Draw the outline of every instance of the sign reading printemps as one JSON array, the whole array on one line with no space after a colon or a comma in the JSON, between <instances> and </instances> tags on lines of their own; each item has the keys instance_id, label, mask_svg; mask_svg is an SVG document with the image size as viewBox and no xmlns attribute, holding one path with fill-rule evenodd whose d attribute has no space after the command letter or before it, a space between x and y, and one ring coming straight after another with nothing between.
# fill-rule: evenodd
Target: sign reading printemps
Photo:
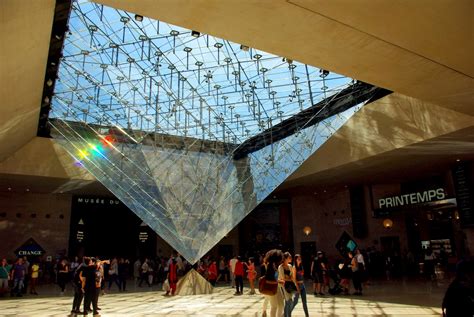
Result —
<instances>
[{"instance_id":1,"label":"sign reading printemps","mask_svg":"<svg viewBox=\"0 0 474 317\"><path fill-rule=\"evenodd\" d=\"M120 200L107 198L92 198L78 197L76 198L78 203L88 204L92 204L111 205L116 205L120 204Z\"/></svg>"},{"instance_id":2,"label":"sign reading printemps","mask_svg":"<svg viewBox=\"0 0 474 317\"><path fill-rule=\"evenodd\" d=\"M443 188L438 188L436 189L432 189L419 192L401 195L382 198L378 200L379 207L380 209L397 207L424 203L438 200L442 200L446 198L446 194Z\"/></svg>"}]
</instances>

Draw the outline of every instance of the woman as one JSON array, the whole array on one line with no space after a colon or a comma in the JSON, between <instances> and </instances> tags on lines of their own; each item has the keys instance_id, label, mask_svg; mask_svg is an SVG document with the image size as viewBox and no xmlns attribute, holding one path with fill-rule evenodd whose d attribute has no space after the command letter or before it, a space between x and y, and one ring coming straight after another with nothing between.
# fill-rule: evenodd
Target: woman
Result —
<instances>
[{"instance_id":1,"label":"woman","mask_svg":"<svg viewBox=\"0 0 474 317\"><path fill-rule=\"evenodd\" d=\"M64 293L67 281L68 281L69 273L69 267L67 263L66 259L62 259L58 265L58 284L61 289L61 295L64 295Z\"/></svg>"},{"instance_id":2,"label":"woman","mask_svg":"<svg viewBox=\"0 0 474 317\"><path fill-rule=\"evenodd\" d=\"M280 250L274 249L266 252L263 262L263 267L265 267L265 274L264 274L266 281L277 283L278 279L278 268L281 263L283 259L283 254ZM264 307L263 314L264 317L266 316L266 304L269 303L270 305L270 317L280 317L283 313L283 303L284 301L283 294L278 288L277 291L274 295L265 295Z\"/></svg>"},{"instance_id":3,"label":"woman","mask_svg":"<svg viewBox=\"0 0 474 317\"><path fill-rule=\"evenodd\" d=\"M255 270L254 258L252 257L251 256L248 260L248 264L246 264L247 272L247 277L249 281L250 287L250 295L254 295L255 293L255 291L254 282L257 275L256 268Z\"/></svg>"},{"instance_id":4,"label":"woman","mask_svg":"<svg viewBox=\"0 0 474 317\"><path fill-rule=\"evenodd\" d=\"M39 276L39 265L37 260L36 259L33 261L33 265L31 267L31 271L30 290L30 294L38 295L37 291L36 290L37 281Z\"/></svg>"},{"instance_id":5,"label":"woman","mask_svg":"<svg viewBox=\"0 0 474 317\"><path fill-rule=\"evenodd\" d=\"M307 303L306 291L304 281L304 270L301 257L298 253L295 256L295 264L293 268L293 275L295 276L297 288L298 292L296 294L294 298L292 310L293 310L296 305L297 305L299 296L301 295L301 298L305 315L307 317L309 316L308 310Z\"/></svg>"},{"instance_id":6,"label":"woman","mask_svg":"<svg viewBox=\"0 0 474 317\"><path fill-rule=\"evenodd\" d=\"M291 313L293 308L293 298L294 294L297 290L296 279L293 273L293 269L291 264L292 260L292 255L288 252L283 253L283 262L278 268L278 277L279 287L283 294L285 299L284 312L284 317L291 317Z\"/></svg>"},{"instance_id":7,"label":"woman","mask_svg":"<svg viewBox=\"0 0 474 317\"><path fill-rule=\"evenodd\" d=\"M170 288L166 293L165 295L169 295L171 293L174 297L175 293L178 279L177 267L177 263L175 259L173 258L170 263L167 277L170 287Z\"/></svg>"}]
</instances>

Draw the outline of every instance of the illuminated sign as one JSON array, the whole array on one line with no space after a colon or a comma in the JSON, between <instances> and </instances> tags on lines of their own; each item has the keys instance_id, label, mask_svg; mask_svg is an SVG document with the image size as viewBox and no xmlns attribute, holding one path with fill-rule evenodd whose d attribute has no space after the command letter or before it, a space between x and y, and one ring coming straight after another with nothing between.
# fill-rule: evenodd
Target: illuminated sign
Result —
<instances>
[{"instance_id":1,"label":"illuminated sign","mask_svg":"<svg viewBox=\"0 0 474 317\"><path fill-rule=\"evenodd\" d=\"M390 208L403 206L423 203L437 200L441 200L446 198L445 192L443 188L439 188L437 189L433 189L420 192L413 193L395 196L390 197L382 198L378 200L379 206L380 209L385 208Z\"/></svg>"}]
</instances>

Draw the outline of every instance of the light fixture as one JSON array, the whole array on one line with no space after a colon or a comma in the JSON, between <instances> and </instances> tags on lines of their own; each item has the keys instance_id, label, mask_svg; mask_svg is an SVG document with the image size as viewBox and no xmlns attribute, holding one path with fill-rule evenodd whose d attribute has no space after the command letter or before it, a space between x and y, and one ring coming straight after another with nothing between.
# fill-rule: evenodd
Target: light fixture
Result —
<instances>
[{"instance_id":1,"label":"light fixture","mask_svg":"<svg viewBox=\"0 0 474 317\"><path fill-rule=\"evenodd\" d=\"M329 71L322 69L319 70L320 74L320 77L323 78L327 77L329 75Z\"/></svg>"},{"instance_id":2,"label":"light fixture","mask_svg":"<svg viewBox=\"0 0 474 317\"><path fill-rule=\"evenodd\" d=\"M26 192L29 192L31 190L28 188L26 188Z\"/></svg>"},{"instance_id":3,"label":"light fixture","mask_svg":"<svg viewBox=\"0 0 474 317\"><path fill-rule=\"evenodd\" d=\"M303 231L307 237L311 232L312 231L311 227L307 226L306 225L303 229Z\"/></svg>"},{"instance_id":4,"label":"light fixture","mask_svg":"<svg viewBox=\"0 0 474 317\"><path fill-rule=\"evenodd\" d=\"M193 30L192 29L191 35L196 38L198 38L200 36L200 32Z\"/></svg>"},{"instance_id":5,"label":"light fixture","mask_svg":"<svg viewBox=\"0 0 474 317\"><path fill-rule=\"evenodd\" d=\"M384 219L383 222L383 227L387 229L391 229L393 226L393 222L392 220L387 218L388 219Z\"/></svg>"},{"instance_id":6,"label":"light fixture","mask_svg":"<svg viewBox=\"0 0 474 317\"><path fill-rule=\"evenodd\" d=\"M245 45L241 45L240 48L242 51L249 51L250 48L249 47Z\"/></svg>"},{"instance_id":7,"label":"light fixture","mask_svg":"<svg viewBox=\"0 0 474 317\"><path fill-rule=\"evenodd\" d=\"M460 218L459 213L460 212L456 211L454 213L454 218L457 220L461 219Z\"/></svg>"},{"instance_id":8,"label":"light fixture","mask_svg":"<svg viewBox=\"0 0 474 317\"><path fill-rule=\"evenodd\" d=\"M136 13L134 17L136 21L141 22L143 21L143 16L137 14Z\"/></svg>"},{"instance_id":9,"label":"light fixture","mask_svg":"<svg viewBox=\"0 0 474 317\"><path fill-rule=\"evenodd\" d=\"M46 83L47 85L47 86L51 87L53 83L54 82L50 79L48 79Z\"/></svg>"},{"instance_id":10,"label":"light fixture","mask_svg":"<svg viewBox=\"0 0 474 317\"><path fill-rule=\"evenodd\" d=\"M8 191L11 191L13 189L10 187L8 187Z\"/></svg>"},{"instance_id":11,"label":"light fixture","mask_svg":"<svg viewBox=\"0 0 474 317\"><path fill-rule=\"evenodd\" d=\"M458 157L458 159L456 159L456 162L460 162L461 161Z\"/></svg>"},{"instance_id":12,"label":"light fixture","mask_svg":"<svg viewBox=\"0 0 474 317\"><path fill-rule=\"evenodd\" d=\"M47 95L44 99L44 103L49 104L50 100L50 99Z\"/></svg>"}]
</instances>

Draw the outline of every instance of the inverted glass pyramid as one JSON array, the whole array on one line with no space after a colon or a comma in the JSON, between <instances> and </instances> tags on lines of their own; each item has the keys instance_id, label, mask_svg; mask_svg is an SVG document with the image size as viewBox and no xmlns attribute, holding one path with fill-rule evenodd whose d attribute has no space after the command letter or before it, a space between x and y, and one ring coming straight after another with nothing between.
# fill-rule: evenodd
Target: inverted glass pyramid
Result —
<instances>
[{"instance_id":1,"label":"inverted glass pyramid","mask_svg":"<svg viewBox=\"0 0 474 317\"><path fill-rule=\"evenodd\" d=\"M278 186L357 110L361 103L348 105L336 114L315 120L342 92L359 87L351 79L224 40L150 19L89 2L74 1L53 100L50 121L55 139L85 168L191 263L195 263Z\"/></svg>"}]
</instances>

